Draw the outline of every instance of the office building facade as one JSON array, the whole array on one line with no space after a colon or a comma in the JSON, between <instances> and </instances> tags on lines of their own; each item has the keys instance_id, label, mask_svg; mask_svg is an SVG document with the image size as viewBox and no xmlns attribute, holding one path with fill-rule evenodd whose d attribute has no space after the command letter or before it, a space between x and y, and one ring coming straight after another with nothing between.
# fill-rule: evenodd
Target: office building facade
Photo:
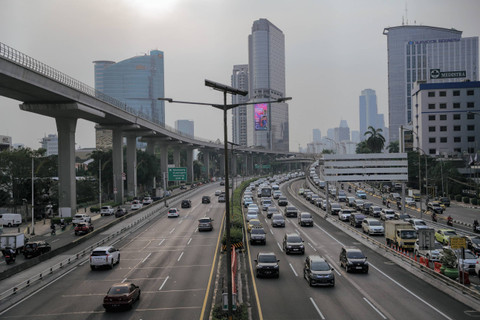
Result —
<instances>
[{"instance_id":1,"label":"office building facade","mask_svg":"<svg viewBox=\"0 0 480 320\"><path fill-rule=\"evenodd\" d=\"M388 85L389 117L388 121L390 142L398 140L400 126L405 126L412 122L413 108L411 97L413 84L417 81L424 81L435 83L469 80L474 81L478 80L478 37L470 37L462 38L462 31L428 26L405 25L383 29L383 34L387 36L388 64Z\"/></svg>"},{"instance_id":2,"label":"office building facade","mask_svg":"<svg viewBox=\"0 0 480 320\"><path fill-rule=\"evenodd\" d=\"M285 37L282 31L266 19L260 19L253 22L252 31L248 38L249 50L249 102L259 102L256 104L247 106L247 145L251 146L262 147L270 150L285 151L289 152L289 136L288 103L274 103L266 104L262 102L285 97L286 93L285 68Z\"/></svg>"},{"instance_id":3,"label":"office building facade","mask_svg":"<svg viewBox=\"0 0 480 320\"><path fill-rule=\"evenodd\" d=\"M49 135L41 139L40 144L41 142L42 148L46 150L46 156L54 155L58 155L58 136L55 134L49 134Z\"/></svg>"},{"instance_id":4,"label":"office building facade","mask_svg":"<svg viewBox=\"0 0 480 320\"><path fill-rule=\"evenodd\" d=\"M188 136L193 137L194 137L194 121L188 120L176 120L175 123L175 129L181 133Z\"/></svg>"},{"instance_id":5,"label":"office building facade","mask_svg":"<svg viewBox=\"0 0 480 320\"><path fill-rule=\"evenodd\" d=\"M247 146L247 106L243 105L232 109L232 134L233 142L239 145ZM242 90L247 91L249 90L248 83L249 78L248 75L248 65L244 64L242 65L234 65L232 74L231 79L231 83L232 87ZM232 95L232 104L240 103L244 103L248 101L248 96Z\"/></svg>"},{"instance_id":6,"label":"office building facade","mask_svg":"<svg viewBox=\"0 0 480 320\"><path fill-rule=\"evenodd\" d=\"M369 125L376 129L380 128L378 121L378 116L377 99L375 91L371 89L366 89L361 91L361 94L359 98L359 124L361 139L362 141L366 139L364 133L368 131Z\"/></svg>"},{"instance_id":7,"label":"office building facade","mask_svg":"<svg viewBox=\"0 0 480 320\"><path fill-rule=\"evenodd\" d=\"M313 137L313 141L314 143L318 143L321 142L321 130L319 129L313 129L312 132Z\"/></svg>"}]
</instances>

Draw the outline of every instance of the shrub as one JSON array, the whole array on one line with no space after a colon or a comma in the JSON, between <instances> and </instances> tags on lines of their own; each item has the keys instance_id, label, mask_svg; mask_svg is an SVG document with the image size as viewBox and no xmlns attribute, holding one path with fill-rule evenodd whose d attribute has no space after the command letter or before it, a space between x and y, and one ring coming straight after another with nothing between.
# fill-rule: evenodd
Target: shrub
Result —
<instances>
[{"instance_id":1,"label":"shrub","mask_svg":"<svg viewBox=\"0 0 480 320\"><path fill-rule=\"evenodd\" d=\"M249 319L246 305L242 304L238 305L237 310L232 312L232 320L245 320ZM228 312L224 311L223 312L222 305L217 304L214 308L212 314L212 319L215 320L221 320L228 319Z\"/></svg>"},{"instance_id":2,"label":"shrub","mask_svg":"<svg viewBox=\"0 0 480 320\"><path fill-rule=\"evenodd\" d=\"M460 195L456 195L455 197L455 201L459 202L462 201L462 196Z\"/></svg>"},{"instance_id":3,"label":"shrub","mask_svg":"<svg viewBox=\"0 0 480 320\"><path fill-rule=\"evenodd\" d=\"M476 198L472 198L471 200L471 204L474 205L478 205L478 199Z\"/></svg>"},{"instance_id":4,"label":"shrub","mask_svg":"<svg viewBox=\"0 0 480 320\"><path fill-rule=\"evenodd\" d=\"M231 244L233 244L244 241L243 240L243 232L242 228L231 228L230 230L230 234ZM225 245L226 245L226 233L225 233L222 240L222 244Z\"/></svg>"},{"instance_id":5,"label":"shrub","mask_svg":"<svg viewBox=\"0 0 480 320\"><path fill-rule=\"evenodd\" d=\"M470 198L468 197L463 197L463 201L465 204L469 204L470 202Z\"/></svg>"}]
</instances>

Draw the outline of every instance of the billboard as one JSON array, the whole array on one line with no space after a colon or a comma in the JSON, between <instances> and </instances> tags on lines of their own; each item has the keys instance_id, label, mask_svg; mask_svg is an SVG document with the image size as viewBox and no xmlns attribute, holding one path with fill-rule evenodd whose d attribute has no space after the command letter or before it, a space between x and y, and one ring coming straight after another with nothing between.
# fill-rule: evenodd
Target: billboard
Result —
<instances>
[{"instance_id":1,"label":"billboard","mask_svg":"<svg viewBox=\"0 0 480 320\"><path fill-rule=\"evenodd\" d=\"M254 112L255 130L258 131L266 131L268 128L268 120L267 116L268 104L264 103L259 103L261 104L255 104L254 107Z\"/></svg>"}]
</instances>

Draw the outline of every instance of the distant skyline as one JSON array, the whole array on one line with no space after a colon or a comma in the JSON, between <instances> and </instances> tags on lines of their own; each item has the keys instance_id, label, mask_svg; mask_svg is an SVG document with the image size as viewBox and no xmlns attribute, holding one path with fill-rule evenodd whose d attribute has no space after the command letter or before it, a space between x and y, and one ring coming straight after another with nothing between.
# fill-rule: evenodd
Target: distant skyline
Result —
<instances>
[{"instance_id":1,"label":"distant skyline","mask_svg":"<svg viewBox=\"0 0 480 320\"><path fill-rule=\"evenodd\" d=\"M365 88L374 89L377 95L378 113L388 115L387 52L387 38L382 33L385 27L399 26L403 23L458 29L463 32L462 37L480 36L480 0L424 0L420 1L348 0L308 0L297 2L282 0L255 1L251 0L168 0L109 0L99 1L47 0L37 1L15 0L0 0L0 42L32 57L94 88L94 70L92 61L101 60L120 61L155 50L164 51L165 81L165 96L173 99L214 103L222 103L222 94L204 86L205 78L229 85L233 65L248 63L248 39L253 21L263 18L268 19L285 33L286 95L293 98L289 103L290 131L290 148L294 151L312 141L312 129L317 128L325 132L343 119L349 123L351 130L358 130L358 94ZM21 111L19 107L20 102L0 97L0 135L11 135L13 144L22 143L37 150L44 135L57 133L54 119ZM177 119L195 119L195 135L210 140L222 139L222 113L210 107L167 104L165 108L166 124L172 127ZM94 123L79 120L76 135L77 147L95 147ZM229 126L229 140L232 131Z\"/></svg>"}]
</instances>

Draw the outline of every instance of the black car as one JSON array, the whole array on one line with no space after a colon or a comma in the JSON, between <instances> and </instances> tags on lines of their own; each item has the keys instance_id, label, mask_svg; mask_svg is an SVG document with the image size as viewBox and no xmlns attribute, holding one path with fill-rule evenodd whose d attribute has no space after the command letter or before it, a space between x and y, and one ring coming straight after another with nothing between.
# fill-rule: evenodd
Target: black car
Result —
<instances>
[{"instance_id":1,"label":"black car","mask_svg":"<svg viewBox=\"0 0 480 320\"><path fill-rule=\"evenodd\" d=\"M213 225L212 223L213 221L214 220L208 217L204 217L199 219L198 229L199 233L201 231L212 231L213 229Z\"/></svg>"},{"instance_id":2,"label":"black car","mask_svg":"<svg viewBox=\"0 0 480 320\"><path fill-rule=\"evenodd\" d=\"M362 223L365 218L365 215L356 213L352 213L354 214L351 214L349 220L350 220L350 224L355 227L358 228L362 226Z\"/></svg>"},{"instance_id":3,"label":"black car","mask_svg":"<svg viewBox=\"0 0 480 320\"><path fill-rule=\"evenodd\" d=\"M373 205L373 203L369 202L364 202L362 206L358 209L364 214L368 214L368 213L370 209Z\"/></svg>"},{"instance_id":4,"label":"black car","mask_svg":"<svg viewBox=\"0 0 480 320\"><path fill-rule=\"evenodd\" d=\"M447 207L450 207L450 198L448 197L441 197L440 196L439 201Z\"/></svg>"},{"instance_id":5,"label":"black car","mask_svg":"<svg viewBox=\"0 0 480 320\"><path fill-rule=\"evenodd\" d=\"M31 242L27 242L24 247L23 250L23 254L25 258L30 258L41 255L42 254L50 251L51 250L51 246L45 241L33 241Z\"/></svg>"},{"instance_id":6,"label":"black car","mask_svg":"<svg viewBox=\"0 0 480 320\"><path fill-rule=\"evenodd\" d=\"M264 227L258 226L252 228L249 234L250 240L250 244L253 244L251 245L258 243L265 245L266 243L266 234L263 228Z\"/></svg>"},{"instance_id":7,"label":"black car","mask_svg":"<svg viewBox=\"0 0 480 320\"><path fill-rule=\"evenodd\" d=\"M120 207L119 206L115 212L115 216L116 218L124 216L127 212L125 208Z\"/></svg>"},{"instance_id":8,"label":"black car","mask_svg":"<svg viewBox=\"0 0 480 320\"><path fill-rule=\"evenodd\" d=\"M318 255L311 255L306 258L304 268L304 278L308 281L310 286L335 286L335 278L334 274L333 269L324 258Z\"/></svg>"},{"instance_id":9,"label":"black car","mask_svg":"<svg viewBox=\"0 0 480 320\"><path fill-rule=\"evenodd\" d=\"M272 227L285 227L285 220L283 216L284 215L278 214L273 214L271 223Z\"/></svg>"},{"instance_id":10,"label":"black car","mask_svg":"<svg viewBox=\"0 0 480 320\"><path fill-rule=\"evenodd\" d=\"M285 209L285 216L288 217L297 217L298 213L298 211L296 207L292 206L287 206Z\"/></svg>"},{"instance_id":11,"label":"black car","mask_svg":"<svg viewBox=\"0 0 480 320\"><path fill-rule=\"evenodd\" d=\"M182 200L181 204L181 208L191 208L191 200Z\"/></svg>"},{"instance_id":12,"label":"black car","mask_svg":"<svg viewBox=\"0 0 480 320\"><path fill-rule=\"evenodd\" d=\"M274 206L270 206L269 208L268 206L267 213L267 218L271 218L273 214L278 214L279 212L278 208Z\"/></svg>"},{"instance_id":13,"label":"black car","mask_svg":"<svg viewBox=\"0 0 480 320\"><path fill-rule=\"evenodd\" d=\"M273 252L259 252L256 259L254 260L256 263L256 277L272 277L279 278L279 267L277 258Z\"/></svg>"},{"instance_id":14,"label":"black car","mask_svg":"<svg viewBox=\"0 0 480 320\"><path fill-rule=\"evenodd\" d=\"M305 252L305 248L303 244L304 241L302 240L301 236L295 233L288 233L284 235L283 244L283 249L286 254L293 253L298 253L303 255Z\"/></svg>"},{"instance_id":15,"label":"black car","mask_svg":"<svg viewBox=\"0 0 480 320\"><path fill-rule=\"evenodd\" d=\"M313 218L310 212L301 212L298 217L298 222L300 226L312 226L313 228Z\"/></svg>"},{"instance_id":16,"label":"black car","mask_svg":"<svg viewBox=\"0 0 480 320\"><path fill-rule=\"evenodd\" d=\"M345 268L347 272L351 272L360 271L366 273L368 273L369 266L366 257L361 250L355 247L342 247L339 259L340 261L340 265Z\"/></svg>"},{"instance_id":17,"label":"black car","mask_svg":"<svg viewBox=\"0 0 480 320\"><path fill-rule=\"evenodd\" d=\"M286 206L288 205L288 201L287 197L282 196L280 197L279 197L278 201L278 205L281 206Z\"/></svg>"},{"instance_id":18,"label":"black car","mask_svg":"<svg viewBox=\"0 0 480 320\"><path fill-rule=\"evenodd\" d=\"M211 202L210 197L211 196L202 196L202 204L209 204Z\"/></svg>"}]
</instances>

